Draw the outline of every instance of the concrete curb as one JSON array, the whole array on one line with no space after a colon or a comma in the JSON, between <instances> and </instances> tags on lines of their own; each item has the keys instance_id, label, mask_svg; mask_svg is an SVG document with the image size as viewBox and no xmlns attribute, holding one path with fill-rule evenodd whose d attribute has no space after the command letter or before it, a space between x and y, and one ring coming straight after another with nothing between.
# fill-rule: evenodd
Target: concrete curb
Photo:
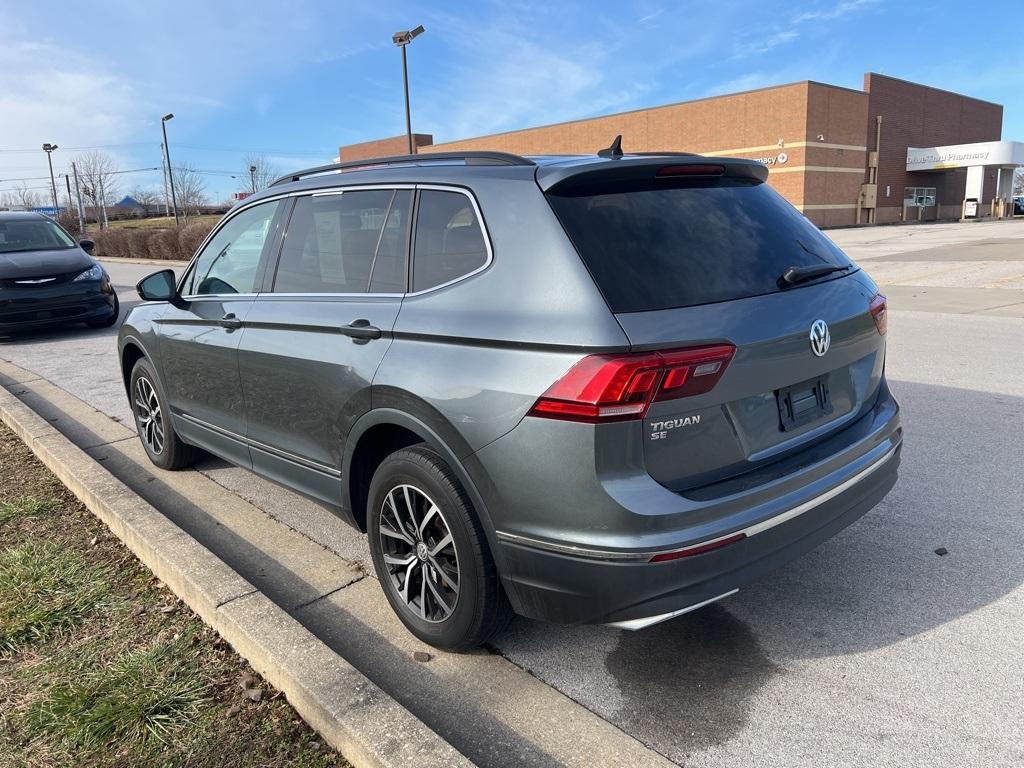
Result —
<instances>
[{"instance_id":1,"label":"concrete curb","mask_svg":"<svg viewBox=\"0 0 1024 768\"><path fill-rule=\"evenodd\" d=\"M96 259L102 262L162 266L185 266L190 262L179 260L144 259L134 258L124 258L104 256L100 256Z\"/></svg>"},{"instance_id":2,"label":"concrete curb","mask_svg":"<svg viewBox=\"0 0 1024 768\"><path fill-rule=\"evenodd\" d=\"M40 459L143 563L273 685L283 692L301 716L354 765L386 768L438 766L448 768L471 766L471 762L227 565L156 510L5 388L0 387L0 417Z\"/></svg>"}]
</instances>

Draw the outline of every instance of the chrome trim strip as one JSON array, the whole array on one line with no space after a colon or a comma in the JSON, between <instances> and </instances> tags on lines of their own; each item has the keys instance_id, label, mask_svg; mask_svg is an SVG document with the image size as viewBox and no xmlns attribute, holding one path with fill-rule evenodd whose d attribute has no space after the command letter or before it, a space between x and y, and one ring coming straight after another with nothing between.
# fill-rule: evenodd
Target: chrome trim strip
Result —
<instances>
[{"instance_id":1,"label":"chrome trim strip","mask_svg":"<svg viewBox=\"0 0 1024 768\"><path fill-rule=\"evenodd\" d=\"M246 437L234 432L209 423L185 413L175 414L199 426L270 454L335 477L340 478L341 472L328 465L323 464Z\"/></svg>"},{"instance_id":2,"label":"chrome trim strip","mask_svg":"<svg viewBox=\"0 0 1024 768\"><path fill-rule=\"evenodd\" d=\"M681 609L674 611L649 617L610 623L605 625L608 626L633 631L640 630L671 619L686 613L694 611L707 605L738 593L739 589L737 588L722 594Z\"/></svg>"},{"instance_id":3,"label":"chrome trim strip","mask_svg":"<svg viewBox=\"0 0 1024 768\"><path fill-rule=\"evenodd\" d=\"M641 552L595 549L541 540L496 530L498 540L507 543L584 558L612 561L648 562L655 555L667 554L717 542L734 536L738 533L743 533L749 538L793 519L819 506L844 492L878 469L889 460L900 446L899 441L874 462L840 484L817 496L784 512L745 528L702 541L694 542L681 547Z\"/></svg>"}]
</instances>

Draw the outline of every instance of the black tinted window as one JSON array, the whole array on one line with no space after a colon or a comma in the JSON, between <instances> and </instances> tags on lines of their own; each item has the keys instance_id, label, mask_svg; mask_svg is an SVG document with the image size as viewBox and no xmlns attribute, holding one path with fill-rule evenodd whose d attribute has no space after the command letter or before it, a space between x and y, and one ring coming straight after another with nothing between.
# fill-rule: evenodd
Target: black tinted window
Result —
<instances>
[{"instance_id":1,"label":"black tinted window","mask_svg":"<svg viewBox=\"0 0 1024 768\"><path fill-rule=\"evenodd\" d=\"M258 205L239 213L224 224L207 244L196 261L184 287L184 294L189 295L247 293L253 292L256 275L262 251L269 234L271 224L279 203L275 201Z\"/></svg>"},{"instance_id":2,"label":"black tinted window","mask_svg":"<svg viewBox=\"0 0 1024 768\"><path fill-rule=\"evenodd\" d=\"M483 266L487 260L487 251L481 227L469 197L461 193L432 190L421 190L416 227L415 250L413 264L413 291L425 290L457 279Z\"/></svg>"},{"instance_id":3,"label":"black tinted window","mask_svg":"<svg viewBox=\"0 0 1024 768\"><path fill-rule=\"evenodd\" d=\"M0 253L7 253L23 251L73 248L76 244L60 227L51 221L40 218L41 219L0 220Z\"/></svg>"},{"instance_id":4,"label":"black tinted window","mask_svg":"<svg viewBox=\"0 0 1024 768\"><path fill-rule=\"evenodd\" d=\"M406 246L411 193L406 190L383 189L298 198L287 229L273 288L277 293L357 293L376 292L404 292Z\"/></svg>"},{"instance_id":5,"label":"black tinted window","mask_svg":"<svg viewBox=\"0 0 1024 768\"><path fill-rule=\"evenodd\" d=\"M600 194L548 195L553 207L614 313L698 305L779 291L778 279L788 267L823 264L850 265L846 256L810 222L767 185L725 180L710 185L602 190Z\"/></svg>"}]
</instances>

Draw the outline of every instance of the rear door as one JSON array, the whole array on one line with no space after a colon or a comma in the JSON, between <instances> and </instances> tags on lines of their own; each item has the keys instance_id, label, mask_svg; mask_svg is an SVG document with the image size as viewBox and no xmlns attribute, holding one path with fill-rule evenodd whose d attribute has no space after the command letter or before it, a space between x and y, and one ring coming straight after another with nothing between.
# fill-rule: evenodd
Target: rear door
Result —
<instances>
[{"instance_id":1,"label":"rear door","mask_svg":"<svg viewBox=\"0 0 1024 768\"><path fill-rule=\"evenodd\" d=\"M226 221L205 245L183 279L180 288L184 300L180 305L168 304L157 323L160 336L160 358L164 382L176 429L188 440L243 466L250 466L249 452L244 442L245 426L245 409L239 377L237 352L243 324L252 305L260 278L264 255L274 240L279 222L280 201L271 201L242 210Z\"/></svg>"},{"instance_id":2,"label":"rear door","mask_svg":"<svg viewBox=\"0 0 1024 768\"><path fill-rule=\"evenodd\" d=\"M329 503L340 504L342 452L352 423L370 408L370 383L392 339L392 331L406 289L409 233L412 210L413 188L355 188L296 197L275 268L267 271L264 292L255 300L247 317L239 351L240 376L248 417L246 429L255 470Z\"/></svg>"},{"instance_id":3,"label":"rear door","mask_svg":"<svg viewBox=\"0 0 1024 768\"><path fill-rule=\"evenodd\" d=\"M635 350L670 350L715 345L736 346L721 378L709 392L653 402L644 423L645 462L650 475L673 490L682 490L736 475L804 448L848 424L873 404L884 366L884 340L869 309L874 294L870 283L832 242L768 186L755 180L712 175L660 179L652 172L652 181L584 187L548 197ZM792 266L809 275L835 266L836 271L790 284L782 277Z\"/></svg>"}]
</instances>

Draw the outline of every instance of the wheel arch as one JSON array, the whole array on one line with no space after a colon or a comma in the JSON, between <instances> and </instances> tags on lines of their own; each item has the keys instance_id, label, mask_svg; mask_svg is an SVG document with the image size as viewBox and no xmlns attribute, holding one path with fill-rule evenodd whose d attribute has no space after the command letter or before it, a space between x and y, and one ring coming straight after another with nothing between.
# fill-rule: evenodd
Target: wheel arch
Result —
<instances>
[{"instance_id":1,"label":"wheel arch","mask_svg":"<svg viewBox=\"0 0 1024 768\"><path fill-rule=\"evenodd\" d=\"M391 408L377 408L366 413L354 424L347 441L342 464L342 497L345 510L351 515L352 521L361 531L366 532L367 498L370 480L381 461L396 450L416 444L425 444L439 454L453 471L468 495L479 517L493 555L497 558L499 551L490 518L481 495L457 453L440 435L437 430L422 420L406 412Z\"/></svg>"},{"instance_id":2,"label":"wheel arch","mask_svg":"<svg viewBox=\"0 0 1024 768\"><path fill-rule=\"evenodd\" d=\"M130 394L131 373L133 368L139 359L145 358L155 367L152 358L147 354L141 341L132 336L124 338L121 343L119 353L123 384L126 392Z\"/></svg>"}]
</instances>

